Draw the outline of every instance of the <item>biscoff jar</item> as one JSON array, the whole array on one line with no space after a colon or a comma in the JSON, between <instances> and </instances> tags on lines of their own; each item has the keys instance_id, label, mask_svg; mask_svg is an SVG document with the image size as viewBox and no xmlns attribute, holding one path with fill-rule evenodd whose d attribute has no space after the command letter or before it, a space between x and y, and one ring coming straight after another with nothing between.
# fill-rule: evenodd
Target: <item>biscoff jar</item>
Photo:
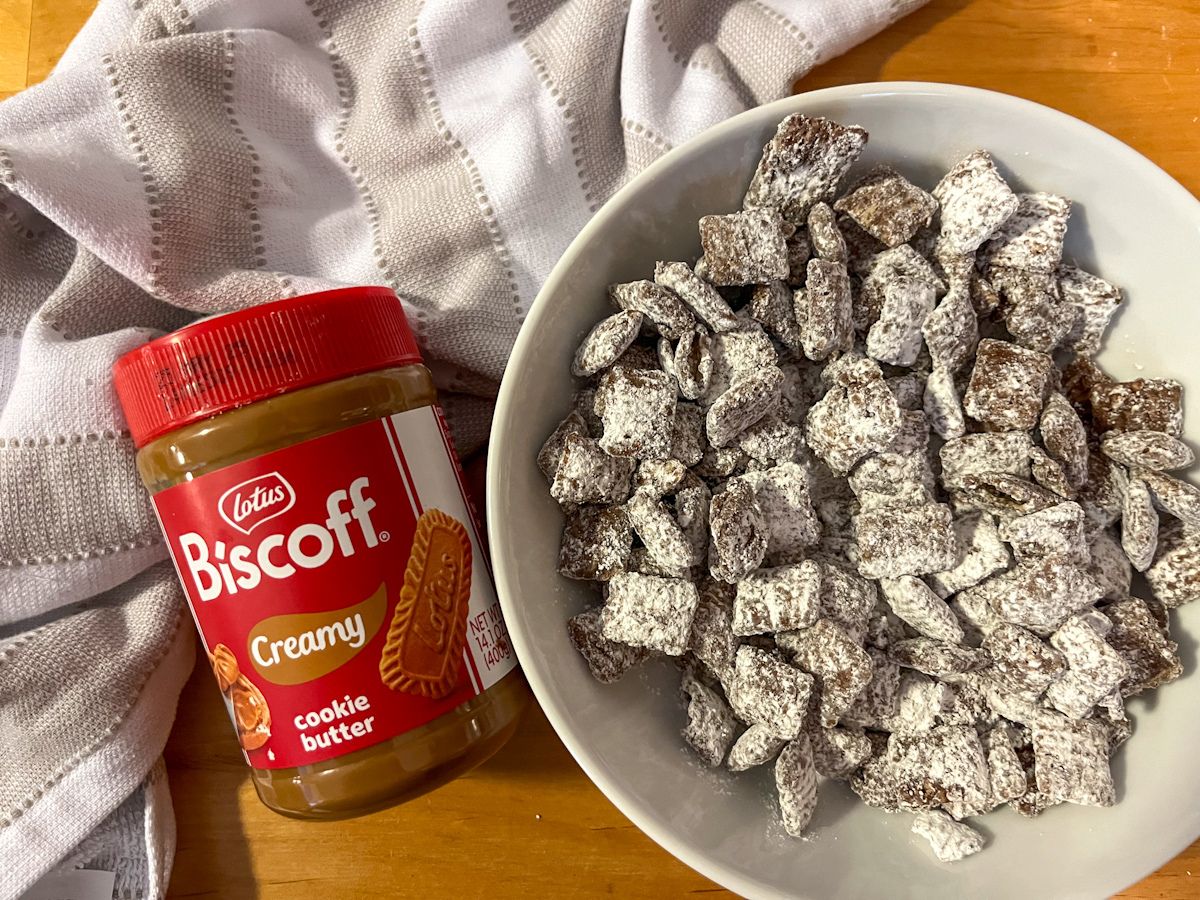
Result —
<instances>
[{"instance_id":1,"label":"biscoff jar","mask_svg":"<svg viewBox=\"0 0 1200 900\"><path fill-rule=\"evenodd\" d=\"M398 299L388 288L362 286L301 296L203 320L127 353L114 366L116 389L138 451L137 460L260 799L279 813L305 818L337 818L371 811L430 790L484 761L510 737L529 698L503 623L481 534L435 393Z\"/></svg>"}]
</instances>

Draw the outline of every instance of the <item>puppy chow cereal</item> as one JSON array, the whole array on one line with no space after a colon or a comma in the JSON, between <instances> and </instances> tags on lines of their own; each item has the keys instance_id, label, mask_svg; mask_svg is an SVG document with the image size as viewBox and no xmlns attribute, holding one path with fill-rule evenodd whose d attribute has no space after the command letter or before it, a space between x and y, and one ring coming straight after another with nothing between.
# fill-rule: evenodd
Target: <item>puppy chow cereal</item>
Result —
<instances>
[{"instance_id":1,"label":"puppy chow cereal","mask_svg":"<svg viewBox=\"0 0 1200 900\"><path fill-rule=\"evenodd\" d=\"M697 257L657 263L652 278L610 286L608 314L585 335L571 363L577 393L535 458L566 520L557 565L564 578L595 583L600 601L567 620L568 637L597 681L613 682L651 656L675 657L682 673L677 727L699 763L739 772L770 765L784 829L797 836L812 828L819 792L850 789L873 808L908 815L939 861L954 861L981 850L985 841L970 823L1005 804L1030 817L1059 802L1103 807L1116 801L1109 759L1133 733L1124 700L1168 685L1184 673L1168 610L1200 597L1200 492L1181 475L1195 460L1182 432L1182 386L1171 378L1112 379L1093 361L1124 298L1119 287L1076 265L1065 245L1072 203L1052 191L1015 193L985 150L966 155L931 190L882 165L854 179L865 131L796 114L785 119L765 149L740 210L715 210L700 221Z\"/></svg>"},{"instance_id":2,"label":"puppy chow cereal","mask_svg":"<svg viewBox=\"0 0 1200 900\"><path fill-rule=\"evenodd\" d=\"M941 236L956 253L973 254L1005 224L1018 209L1019 200L997 169L990 155L985 150L978 150L964 158L949 171L933 190L932 195L940 205Z\"/></svg>"},{"instance_id":3,"label":"puppy chow cereal","mask_svg":"<svg viewBox=\"0 0 1200 900\"><path fill-rule=\"evenodd\" d=\"M800 563L772 568L759 569L737 584L732 626L735 635L748 635L789 631L807 627L815 623L821 607L820 599L822 580L820 568L812 559Z\"/></svg>"},{"instance_id":4,"label":"puppy chow cereal","mask_svg":"<svg viewBox=\"0 0 1200 900\"><path fill-rule=\"evenodd\" d=\"M785 279L789 272L786 239L783 234L781 217L775 208L765 207L727 215L713 215L702 217L699 223L700 237L706 265L706 277L712 285L731 286L766 283L774 279Z\"/></svg>"},{"instance_id":5,"label":"puppy chow cereal","mask_svg":"<svg viewBox=\"0 0 1200 900\"><path fill-rule=\"evenodd\" d=\"M848 260L848 251L845 239L838 225L834 211L826 202L815 204L809 212L807 221L809 242L812 249L812 255L836 263L846 264Z\"/></svg>"},{"instance_id":6,"label":"puppy chow cereal","mask_svg":"<svg viewBox=\"0 0 1200 900\"><path fill-rule=\"evenodd\" d=\"M916 186L888 166L878 166L854 185L849 192L834 204L834 209L847 215L865 231L890 248L910 242L919 230L929 225L938 207L937 202L931 194Z\"/></svg>"}]
</instances>

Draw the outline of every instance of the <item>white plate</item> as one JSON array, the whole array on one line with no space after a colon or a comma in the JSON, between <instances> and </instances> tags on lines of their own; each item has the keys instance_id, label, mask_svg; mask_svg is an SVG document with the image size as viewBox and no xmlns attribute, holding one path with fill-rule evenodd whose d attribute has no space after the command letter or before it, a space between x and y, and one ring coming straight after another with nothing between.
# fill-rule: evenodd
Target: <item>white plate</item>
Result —
<instances>
[{"instance_id":1,"label":"white plate","mask_svg":"<svg viewBox=\"0 0 1200 900\"><path fill-rule=\"evenodd\" d=\"M953 865L935 863L924 841L909 832L911 815L887 815L864 806L841 784L824 785L810 840L789 840L773 822L769 766L740 776L703 769L682 745L677 673L664 663L605 687L593 681L565 635L564 619L597 597L589 585L570 582L555 573L562 519L533 460L540 443L566 412L574 389L567 368L577 340L609 310L605 285L650 276L656 259L687 259L698 253L697 218L736 209L764 145L784 115L801 111L867 127L871 141L858 169L885 160L927 188L958 159L976 148L988 148L1016 187L1060 193L1075 200L1066 257L1124 287L1129 301L1110 334L1100 362L1116 377L1175 376L1186 385L1187 426L1200 423L1200 359L1195 348L1200 335L1200 204L1164 172L1116 139L1057 111L1009 96L958 86L910 83L841 86L794 97L738 115L663 157L609 201L574 241L547 280L518 338L498 400L488 474L488 516L496 580L513 643L534 691L553 726L588 775L624 814L672 854L715 881L744 895L834 898L1104 897L1146 876L1200 835L1200 681L1194 674L1200 603L1171 614L1187 672L1182 680L1131 704L1137 733L1114 759L1119 803L1108 810L1061 805L1030 821L1005 808L978 820L989 840L983 853Z\"/></svg>"}]
</instances>

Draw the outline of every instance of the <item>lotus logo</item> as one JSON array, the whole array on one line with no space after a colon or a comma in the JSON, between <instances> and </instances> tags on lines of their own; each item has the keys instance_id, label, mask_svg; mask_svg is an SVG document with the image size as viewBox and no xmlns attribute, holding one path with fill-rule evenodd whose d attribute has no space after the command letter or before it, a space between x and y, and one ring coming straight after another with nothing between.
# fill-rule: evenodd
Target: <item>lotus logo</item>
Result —
<instances>
[{"instance_id":1,"label":"lotus logo","mask_svg":"<svg viewBox=\"0 0 1200 900\"><path fill-rule=\"evenodd\" d=\"M218 504L219 514L231 527L247 535L260 525L287 512L294 506L296 498L294 490L288 481L277 471L253 478L234 486L221 495Z\"/></svg>"}]
</instances>

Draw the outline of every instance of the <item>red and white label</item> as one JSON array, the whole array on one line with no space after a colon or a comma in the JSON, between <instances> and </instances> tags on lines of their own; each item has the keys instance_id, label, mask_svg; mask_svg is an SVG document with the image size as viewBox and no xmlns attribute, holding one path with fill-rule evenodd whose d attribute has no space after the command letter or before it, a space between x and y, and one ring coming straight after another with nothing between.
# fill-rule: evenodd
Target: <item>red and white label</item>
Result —
<instances>
[{"instance_id":1,"label":"red and white label","mask_svg":"<svg viewBox=\"0 0 1200 900\"><path fill-rule=\"evenodd\" d=\"M426 407L355 426L209 473L156 494L153 499L171 553L249 765L258 768L287 768L319 762L379 743L429 722L484 691L513 669L515 661L492 582L485 549L440 410Z\"/></svg>"}]
</instances>

